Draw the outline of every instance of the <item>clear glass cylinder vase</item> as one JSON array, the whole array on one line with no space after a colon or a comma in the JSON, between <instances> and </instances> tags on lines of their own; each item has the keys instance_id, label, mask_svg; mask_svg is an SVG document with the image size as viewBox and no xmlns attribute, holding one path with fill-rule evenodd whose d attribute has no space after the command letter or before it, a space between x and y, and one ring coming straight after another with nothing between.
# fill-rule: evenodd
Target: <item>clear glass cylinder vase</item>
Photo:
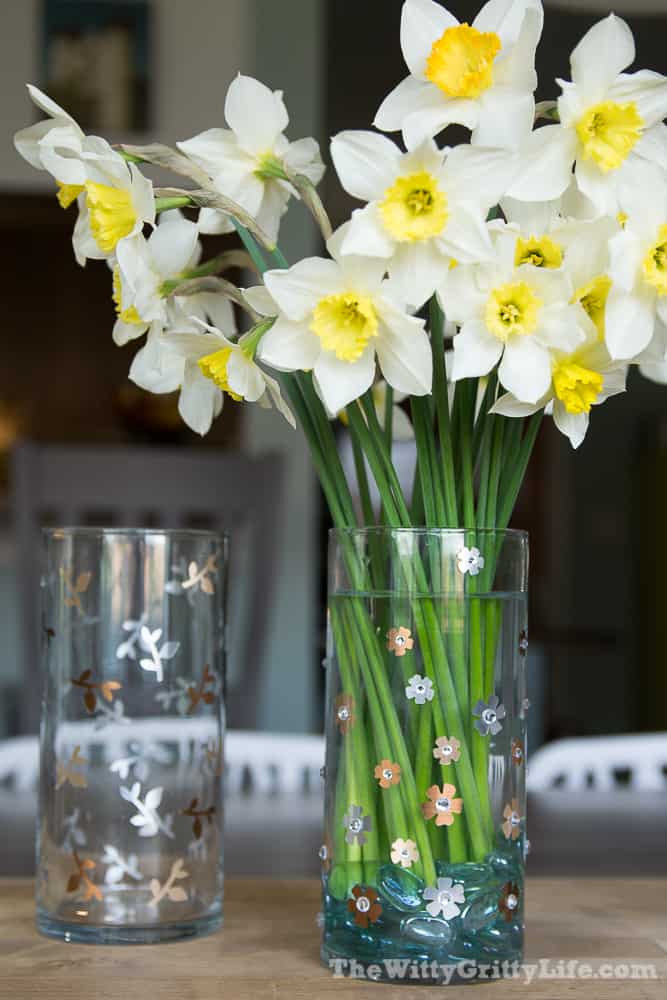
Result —
<instances>
[{"instance_id":1,"label":"clear glass cylinder vase","mask_svg":"<svg viewBox=\"0 0 667 1000\"><path fill-rule=\"evenodd\" d=\"M333 531L330 539L326 717L325 842L321 850L323 895L323 959L336 973L415 982L445 982L475 978L483 965L522 959L525 826L526 680L528 539L525 532L371 528Z\"/></svg>"},{"instance_id":2,"label":"clear glass cylinder vase","mask_svg":"<svg viewBox=\"0 0 667 1000\"><path fill-rule=\"evenodd\" d=\"M45 532L45 559L42 579L43 683L37 873L37 926L42 933L65 940L98 943L149 943L197 935L216 929L222 918L222 779L224 716L226 538L203 531L54 529Z\"/></svg>"}]
</instances>

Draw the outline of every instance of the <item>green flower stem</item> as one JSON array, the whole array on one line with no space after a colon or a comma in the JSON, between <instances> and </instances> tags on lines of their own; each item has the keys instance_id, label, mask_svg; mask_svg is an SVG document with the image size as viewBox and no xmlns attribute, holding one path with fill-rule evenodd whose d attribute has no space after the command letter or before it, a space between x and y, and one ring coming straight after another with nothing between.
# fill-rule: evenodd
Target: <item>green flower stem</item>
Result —
<instances>
[{"instance_id":1,"label":"green flower stem","mask_svg":"<svg viewBox=\"0 0 667 1000\"><path fill-rule=\"evenodd\" d=\"M447 526L447 519L443 493L441 485L441 476L438 463L433 432L432 416L428 402L422 397L411 397L411 407L419 462L424 461L424 469L428 471L430 481L428 485L428 491L432 496L431 513L434 519L430 526L437 527ZM426 484L422 481L422 490Z\"/></svg>"},{"instance_id":2,"label":"green flower stem","mask_svg":"<svg viewBox=\"0 0 667 1000\"><path fill-rule=\"evenodd\" d=\"M157 214L173 209L187 207L193 204L189 196L184 195L182 196L167 196L155 198L155 210Z\"/></svg>"},{"instance_id":3,"label":"green flower stem","mask_svg":"<svg viewBox=\"0 0 667 1000\"><path fill-rule=\"evenodd\" d=\"M474 528L475 522L474 487L473 476L472 439L472 433L474 418L475 399L474 395L476 383L465 385L461 418L461 469L462 473L464 524L466 528ZM470 379L465 382L470 383Z\"/></svg>"},{"instance_id":4,"label":"green flower stem","mask_svg":"<svg viewBox=\"0 0 667 1000\"><path fill-rule=\"evenodd\" d=\"M491 692L485 689L482 609L480 599L470 599L469 604L469 634L471 677L471 702L473 706L480 700L486 700ZM473 727L471 735L471 745L473 766L483 820L490 838L493 830L493 821L489 793L488 767L489 761L489 753L488 738L482 735Z\"/></svg>"},{"instance_id":5,"label":"green flower stem","mask_svg":"<svg viewBox=\"0 0 667 1000\"><path fill-rule=\"evenodd\" d=\"M429 306L430 316L431 341L433 358L433 390L435 401L441 455L440 468L443 480L444 498L447 526L456 527L458 522L456 491L452 445L445 353L444 330L444 316L434 295Z\"/></svg>"},{"instance_id":6,"label":"green flower stem","mask_svg":"<svg viewBox=\"0 0 667 1000\"><path fill-rule=\"evenodd\" d=\"M393 439L393 415L394 397L393 388L387 384L384 406L384 431L386 447L391 451Z\"/></svg>"},{"instance_id":7,"label":"green flower stem","mask_svg":"<svg viewBox=\"0 0 667 1000\"><path fill-rule=\"evenodd\" d=\"M249 254L259 273L261 276L267 269L267 265L261 249L259 245L247 229L236 219L232 218L231 220L244 246Z\"/></svg>"},{"instance_id":8,"label":"green flower stem","mask_svg":"<svg viewBox=\"0 0 667 1000\"><path fill-rule=\"evenodd\" d=\"M499 505L497 524L499 530L503 530L507 527L526 473L527 468L543 417L543 410L528 418L527 427L519 448L516 464L512 467L506 489Z\"/></svg>"}]
</instances>

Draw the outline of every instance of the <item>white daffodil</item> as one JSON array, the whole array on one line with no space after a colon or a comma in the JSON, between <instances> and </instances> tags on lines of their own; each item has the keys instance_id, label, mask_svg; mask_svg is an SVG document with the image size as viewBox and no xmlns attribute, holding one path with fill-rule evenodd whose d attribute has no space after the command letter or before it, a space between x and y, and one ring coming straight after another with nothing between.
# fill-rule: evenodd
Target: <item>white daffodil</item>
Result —
<instances>
[{"instance_id":1,"label":"white daffodil","mask_svg":"<svg viewBox=\"0 0 667 1000\"><path fill-rule=\"evenodd\" d=\"M308 258L288 269L270 271L264 274L265 287L274 303L267 301L266 291L246 293L256 309L265 314L279 316L261 340L258 357L273 368L284 371L312 370L315 385L329 414L333 416L368 390L374 382L377 359L385 379L396 391L422 396L432 390L432 353L423 321L408 314L384 277L385 263L375 259L340 255L340 246L346 237L347 224L337 231L327 244L332 259Z\"/></svg>"},{"instance_id":2,"label":"white daffodil","mask_svg":"<svg viewBox=\"0 0 667 1000\"><path fill-rule=\"evenodd\" d=\"M36 87L29 84L27 88L33 103L49 117L17 132L14 137L14 145L21 156L36 169L48 171L59 183L59 198L70 204L81 191L86 179L85 167L81 159L86 136L74 119L62 108ZM71 188L79 188L76 192Z\"/></svg>"},{"instance_id":3,"label":"white daffodil","mask_svg":"<svg viewBox=\"0 0 667 1000\"><path fill-rule=\"evenodd\" d=\"M524 402L535 403L546 393L551 381L551 352L556 349L571 353L584 339L585 316L579 304L572 303L572 287L564 271L516 263L516 234L511 229L494 233L496 257L491 264L463 265L449 271L439 293L446 316L462 328L454 339L453 381L488 374L499 361L498 377L503 387Z\"/></svg>"},{"instance_id":4,"label":"white daffodil","mask_svg":"<svg viewBox=\"0 0 667 1000\"><path fill-rule=\"evenodd\" d=\"M290 120L280 91L272 91L262 83L250 77L238 75L227 90L224 112L229 129L216 128L210 129L188 140L177 143L178 148L208 173L215 190L242 206L271 238L276 239L281 218L294 189L284 180L284 172L303 175L314 184L320 183L324 170L317 142L309 137L290 143L283 133ZM222 233L234 231L228 218L215 210L203 209L200 214L200 230L205 233Z\"/></svg>"},{"instance_id":5,"label":"white daffodil","mask_svg":"<svg viewBox=\"0 0 667 1000\"><path fill-rule=\"evenodd\" d=\"M265 409L273 404L291 425L295 426L293 415L282 398L278 383L264 372L254 361L254 330L240 338L238 342L231 341L217 328L196 319L201 332L162 332L152 328L146 345L136 357L130 371L130 378L143 388L155 393L173 392L180 386L179 411L185 423L201 436L207 433L213 420L221 412L225 394L236 401L258 402Z\"/></svg>"},{"instance_id":6,"label":"white daffodil","mask_svg":"<svg viewBox=\"0 0 667 1000\"><path fill-rule=\"evenodd\" d=\"M658 327L667 326L667 176L655 167L651 182L636 188L630 197L625 198L622 207L626 215L622 230L610 241L610 262L609 275L613 283L608 296L606 308L606 342L612 358L635 360L649 347Z\"/></svg>"},{"instance_id":7,"label":"white daffodil","mask_svg":"<svg viewBox=\"0 0 667 1000\"><path fill-rule=\"evenodd\" d=\"M483 145L514 148L520 137L531 129L534 112L534 92L537 82L534 67L535 50L542 31L543 15L541 0L491 0L481 8L471 25L459 23L451 13L433 0L406 0L403 6L401 24L401 46L410 74L385 98L373 123L384 132L402 130L407 146L412 148L427 138L434 137L448 124L457 123L472 129L472 141Z\"/></svg>"},{"instance_id":8,"label":"white daffodil","mask_svg":"<svg viewBox=\"0 0 667 1000\"><path fill-rule=\"evenodd\" d=\"M596 207L599 213L616 216L624 191L642 183L643 169L647 162L667 166L667 130L661 122L667 115L667 77L645 70L629 74L622 72L635 60L635 45L631 30L622 19L611 14L591 27L571 54L571 82L558 80L563 92L558 101L559 124L545 126L536 130L522 147L522 167L509 194L517 198L534 201L557 197L570 185L573 164L578 188Z\"/></svg>"},{"instance_id":9,"label":"white daffodil","mask_svg":"<svg viewBox=\"0 0 667 1000\"><path fill-rule=\"evenodd\" d=\"M143 335L155 320L164 327L168 324L170 302L165 296L163 286L165 281L177 279L187 269L197 265L201 251L197 225L184 218L178 210L163 214L158 225L147 239L140 233L124 239L118 244L113 272L113 295L117 316L112 336L116 344L122 345ZM197 295L187 299L192 304Z\"/></svg>"},{"instance_id":10,"label":"white daffodil","mask_svg":"<svg viewBox=\"0 0 667 1000\"><path fill-rule=\"evenodd\" d=\"M525 417L544 409L553 416L554 422L560 431L568 437L573 447L578 448L587 433L591 408L602 403L612 396L625 391L627 365L612 361L604 344L600 340L595 327L590 328L583 343L572 354L555 350L552 354L551 384L542 397L533 405L522 402L510 393L500 397L490 411L509 417Z\"/></svg>"},{"instance_id":11,"label":"white daffodil","mask_svg":"<svg viewBox=\"0 0 667 1000\"><path fill-rule=\"evenodd\" d=\"M516 169L515 157L509 152L462 145L451 151L439 151L432 139L404 154L389 138L370 132L342 132L331 141L331 154L343 187L354 197L369 203L365 208L353 212L340 253L382 258L401 297L417 309L432 295L451 261L467 263L493 258L493 250L485 222L488 211L506 191Z\"/></svg>"}]
</instances>

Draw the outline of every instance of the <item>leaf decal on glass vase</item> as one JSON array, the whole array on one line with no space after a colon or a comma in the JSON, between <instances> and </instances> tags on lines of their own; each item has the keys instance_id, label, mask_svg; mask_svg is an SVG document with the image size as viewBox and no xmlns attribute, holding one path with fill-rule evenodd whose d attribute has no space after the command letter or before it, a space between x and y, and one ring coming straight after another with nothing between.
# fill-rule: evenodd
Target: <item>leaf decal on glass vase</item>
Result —
<instances>
[{"instance_id":1,"label":"leaf decal on glass vase","mask_svg":"<svg viewBox=\"0 0 667 1000\"><path fill-rule=\"evenodd\" d=\"M161 832L173 840L174 834L172 829L173 817L170 813L163 818L159 815L158 810L162 800L163 790L160 786L150 789L142 801L141 794L141 782L135 782L129 789L121 785L120 792L121 797L133 805L137 811L135 815L130 818L130 824L138 829L139 836L146 838L156 836Z\"/></svg>"},{"instance_id":2,"label":"leaf decal on glass vase","mask_svg":"<svg viewBox=\"0 0 667 1000\"><path fill-rule=\"evenodd\" d=\"M162 886L158 878L153 878L149 884L149 887L152 895L151 904L156 905L166 898L172 902L183 902L187 900L187 893L185 889L174 884L178 880L186 879L190 875L183 867L184 864L183 859L178 858L172 866L169 877Z\"/></svg>"},{"instance_id":3,"label":"leaf decal on glass vase","mask_svg":"<svg viewBox=\"0 0 667 1000\"><path fill-rule=\"evenodd\" d=\"M143 649L150 654L150 658L144 658L140 660L140 665L143 670L154 673L158 682L163 682L164 676L163 661L173 659L180 647L180 642L166 641L158 648L158 644L162 636L162 629L158 628L151 631L145 624L140 630L140 643Z\"/></svg>"}]
</instances>

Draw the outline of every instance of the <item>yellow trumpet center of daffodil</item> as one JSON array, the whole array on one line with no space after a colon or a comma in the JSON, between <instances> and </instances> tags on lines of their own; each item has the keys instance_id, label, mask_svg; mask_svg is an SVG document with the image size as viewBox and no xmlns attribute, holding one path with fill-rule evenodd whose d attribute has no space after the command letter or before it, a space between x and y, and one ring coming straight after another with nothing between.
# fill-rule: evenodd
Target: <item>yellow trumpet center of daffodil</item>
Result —
<instances>
[{"instance_id":1,"label":"yellow trumpet center of daffodil","mask_svg":"<svg viewBox=\"0 0 667 1000\"><path fill-rule=\"evenodd\" d=\"M404 242L429 239L440 234L446 226L448 218L448 203L446 194L440 187L435 177L425 170L417 173L401 177L385 191L384 197L378 206L385 229L397 240Z\"/></svg>"},{"instance_id":2,"label":"yellow trumpet center of daffodil","mask_svg":"<svg viewBox=\"0 0 667 1000\"><path fill-rule=\"evenodd\" d=\"M659 228L658 239L644 259L642 266L645 280L655 289L660 296L667 295L667 223Z\"/></svg>"},{"instance_id":3,"label":"yellow trumpet center of daffodil","mask_svg":"<svg viewBox=\"0 0 667 1000\"><path fill-rule=\"evenodd\" d=\"M584 159L592 159L605 174L621 166L639 139L644 123L634 102L622 104L611 101L605 101L590 107L577 123L576 130L583 149Z\"/></svg>"},{"instance_id":4,"label":"yellow trumpet center of daffodil","mask_svg":"<svg viewBox=\"0 0 667 1000\"><path fill-rule=\"evenodd\" d=\"M599 275L577 290L574 295L572 301L579 302L596 327L600 340L604 340L605 328L605 312L607 300L612 283L611 279L606 275Z\"/></svg>"},{"instance_id":5,"label":"yellow trumpet center of daffodil","mask_svg":"<svg viewBox=\"0 0 667 1000\"><path fill-rule=\"evenodd\" d=\"M203 357L198 362L199 367L204 376L213 381L218 387L235 401L243 401L243 396L231 390L228 380L228 363L233 349L229 347L224 347L217 351Z\"/></svg>"},{"instance_id":6,"label":"yellow trumpet center of daffodil","mask_svg":"<svg viewBox=\"0 0 667 1000\"><path fill-rule=\"evenodd\" d=\"M563 260L562 248L548 236L539 237L531 236L526 239L518 238L515 253L515 266L520 266L524 264L530 264L537 267L552 269L560 268Z\"/></svg>"},{"instance_id":7,"label":"yellow trumpet center of daffodil","mask_svg":"<svg viewBox=\"0 0 667 1000\"><path fill-rule=\"evenodd\" d=\"M100 249L106 253L112 252L120 240L132 231L137 221L137 217L129 190L87 181L86 188L90 226L94 238Z\"/></svg>"},{"instance_id":8,"label":"yellow trumpet center of daffodil","mask_svg":"<svg viewBox=\"0 0 667 1000\"><path fill-rule=\"evenodd\" d=\"M67 209L79 196L85 189L85 185L66 184L57 180L57 199L60 205L63 209Z\"/></svg>"},{"instance_id":9,"label":"yellow trumpet center of daffodil","mask_svg":"<svg viewBox=\"0 0 667 1000\"><path fill-rule=\"evenodd\" d=\"M378 318L372 301L369 297L352 292L327 296L320 300L313 312L310 328L319 338L324 349L333 351L339 360L354 362L360 358L371 338L378 335Z\"/></svg>"},{"instance_id":10,"label":"yellow trumpet center of daffodil","mask_svg":"<svg viewBox=\"0 0 667 1000\"><path fill-rule=\"evenodd\" d=\"M124 322L130 324L137 324L141 325L143 321L139 315L135 306L133 305L128 308L123 308L122 299L122 285L119 268L116 266L113 270L113 291L112 295L118 317Z\"/></svg>"},{"instance_id":11,"label":"yellow trumpet center of daffodil","mask_svg":"<svg viewBox=\"0 0 667 1000\"><path fill-rule=\"evenodd\" d=\"M522 336L532 334L537 327L542 301L526 282L517 282L500 286L492 291L487 302L485 316L487 327L493 335L504 342L514 335Z\"/></svg>"},{"instance_id":12,"label":"yellow trumpet center of daffodil","mask_svg":"<svg viewBox=\"0 0 667 1000\"><path fill-rule=\"evenodd\" d=\"M574 414L587 413L598 399L603 387L603 377L599 372L584 367L568 359L557 364L553 370L552 377L555 395L563 404L568 413Z\"/></svg>"},{"instance_id":13,"label":"yellow trumpet center of daffodil","mask_svg":"<svg viewBox=\"0 0 667 1000\"><path fill-rule=\"evenodd\" d=\"M493 84L493 62L501 48L500 38L493 32L482 32L465 23L447 29L433 45L426 66L426 77L451 98L477 98Z\"/></svg>"}]
</instances>

